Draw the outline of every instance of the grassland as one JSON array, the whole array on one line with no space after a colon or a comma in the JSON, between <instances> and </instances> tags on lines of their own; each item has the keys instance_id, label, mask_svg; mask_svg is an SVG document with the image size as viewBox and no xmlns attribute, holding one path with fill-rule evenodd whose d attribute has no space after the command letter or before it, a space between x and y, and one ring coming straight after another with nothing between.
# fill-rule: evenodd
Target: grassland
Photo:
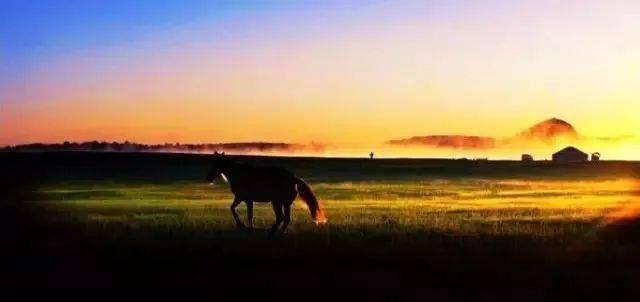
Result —
<instances>
[{"instance_id":1,"label":"grassland","mask_svg":"<svg viewBox=\"0 0 640 302\"><path fill-rule=\"evenodd\" d=\"M316 226L310 221L308 212L302 203L296 203L289 234L317 233L327 237L332 233L356 230L366 233L379 232L393 234L429 230L457 234L520 235L543 237L564 236L582 236L609 222L608 218L622 209L635 205L637 191L635 180L567 181L534 181L466 179L460 180L427 180L380 182L367 181L315 183L313 187L322 200L331 221L328 225ZM228 208L232 197L226 183L219 183L213 186L202 183L154 184L129 184L104 182L58 184L40 188L41 199L33 202L48 206L57 219L81 220L90 225L99 225L104 228L117 227L121 225L138 228L225 230L233 228ZM256 227L266 229L273 221L274 217L269 204L256 204Z\"/></svg>"},{"instance_id":2,"label":"grassland","mask_svg":"<svg viewBox=\"0 0 640 302\"><path fill-rule=\"evenodd\" d=\"M640 270L637 212L640 192L636 163L617 162L571 165L540 163L529 165L513 162L492 162L396 160L238 158L252 163L286 166L308 181L324 204L329 220L329 224L318 226L312 223L306 209L297 201L289 233L271 240L264 231L274 220L269 205L256 205L256 231L235 230L228 209L232 197L223 181L209 187L202 179L206 168L206 159L198 156L166 155L59 154L55 155L18 155L10 161L21 183L28 178L34 185L13 190L33 192L19 204L25 209L16 216L21 230L16 237L29 239L26 246L3 242L3 250L15 249L17 260L9 265L19 277L6 282L13 284L27 280L38 285L125 286L203 286L236 287L238 280L259 287L353 286L375 289L465 287L514 287L541 291L578 288L588 292L604 289L622 296L633 292Z\"/></svg>"}]
</instances>

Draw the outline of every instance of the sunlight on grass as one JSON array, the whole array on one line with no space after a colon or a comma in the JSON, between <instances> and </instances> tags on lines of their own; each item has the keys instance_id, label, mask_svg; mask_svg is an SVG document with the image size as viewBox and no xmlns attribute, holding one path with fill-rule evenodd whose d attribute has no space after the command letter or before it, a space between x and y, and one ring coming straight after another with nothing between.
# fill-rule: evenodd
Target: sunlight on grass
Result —
<instances>
[{"instance_id":1,"label":"sunlight on grass","mask_svg":"<svg viewBox=\"0 0 640 302\"><path fill-rule=\"evenodd\" d=\"M439 180L419 181L317 183L313 188L324 204L330 224L321 229L313 225L306 209L299 202L295 203L291 232L359 230L365 228L370 232L403 232L434 230L465 234L523 234L535 236L550 236L568 233L585 232L595 227L606 217L612 217L624 207L636 204L637 188L633 180L576 182L558 181ZM131 228L157 227L162 228L232 229L231 218L228 209L232 196L225 185L207 186L202 184L182 183L167 185L98 183L94 184L62 184L41 189L43 200L59 213L60 219L73 218L105 226L121 224ZM256 227L266 229L273 221L273 215L269 204L257 204L255 208ZM245 215L242 206L239 214Z\"/></svg>"}]
</instances>

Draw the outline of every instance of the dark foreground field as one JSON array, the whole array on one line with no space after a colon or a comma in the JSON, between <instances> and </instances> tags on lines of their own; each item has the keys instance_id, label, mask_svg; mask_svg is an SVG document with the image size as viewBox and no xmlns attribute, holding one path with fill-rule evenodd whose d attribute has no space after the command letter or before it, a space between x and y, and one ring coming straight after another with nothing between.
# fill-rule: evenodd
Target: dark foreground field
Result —
<instances>
[{"instance_id":1,"label":"dark foreground field","mask_svg":"<svg viewBox=\"0 0 640 302\"><path fill-rule=\"evenodd\" d=\"M355 292L365 300L444 298L456 299L499 297L535 302L553 296L604 298L615 300L639 295L640 269L639 175L640 163L608 162L562 165L548 163L490 162L435 160L391 160L241 157L237 160L258 164L286 166L308 181L324 203L330 223L315 227L304 208L297 206L289 233L269 240L265 230L274 219L268 206L257 207L257 230L250 232L233 229L228 209L231 197L224 182L209 187L204 181L208 159L200 155L92 153L0 153L3 201L0 210L1 285L5 287L99 288L202 287L232 296L258 292L268 297L312 287L311 298L340 290Z\"/></svg>"}]
</instances>

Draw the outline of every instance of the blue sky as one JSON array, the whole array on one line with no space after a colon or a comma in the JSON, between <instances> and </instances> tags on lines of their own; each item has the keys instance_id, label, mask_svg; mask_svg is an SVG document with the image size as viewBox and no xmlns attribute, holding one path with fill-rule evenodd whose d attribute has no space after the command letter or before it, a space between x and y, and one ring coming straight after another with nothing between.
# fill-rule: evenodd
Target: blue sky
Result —
<instances>
[{"instance_id":1,"label":"blue sky","mask_svg":"<svg viewBox=\"0 0 640 302\"><path fill-rule=\"evenodd\" d=\"M120 0L75 1L71 0L44 0L28 1L2 0L0 4L0 62L2 66L2 74L4 79L15 77L17 72L31 64L52 56L61 55L72 49L95 47L107 44L114 44L135 39L142 36L206 20L208 22L233 18L234 13L253 11L277 11L303 9L333 9L358 6L358 2L326 1L207 1L199 0L177 1L138 0L134 1Z\"/></svg>"},{"instance_id":2,"label":"blue sky","mask_svg":"<svg viewBox=\"0 0 640 302\"><path fill-rule=\"evenodd\" d=\"M334 9L357 8L359 1L352 2L332 1L207 1L199 0L175 1L139 0L135 1L117 0L78 1L64 0L54 1L48 0L24 1L4 0L0 3L0 38L3 56L11 58L16 56L45 53L52 50L62 50L69 47L86 46L130 39L139 34L175 27L205 19L209 21L233 17L233 12L254 11L275 11L303 9ZM377 1L368 1L369 5Z\"/></svg>"},{"instance_id":3,"label":"blue sky","mask_svg":"<svg viewBox=\"0 0 640 302\"><path fill-rule=\"evenodd\" d=\"M68 52L123 44L153 35L161 35L166 31L178 29L202 22L210 24L232 20L238 15L254 13L258 16L271 13L321 12L325 11L346 12L356 12L361 8L371 7L388 1L250 1L243 0L229 1L208 1L198 0L176 1L139 0L137 1L113 0L80 1L76 0L42 0L30 1L2 0L0 4L0 84L11 82L23 76L29 68L67 54ZM421 1L408 1L396 7L409 7L417 3L422 7ZM446 6L456 6L466 1L445 1ZM442 5L442 1L428 1L434 6ZM283 24L294 29L299 24ZM279 20L271 20L271 25L277 24ZM240 32L247 29L237 28Z\"/></svg>"},{"instance_id":4,"label":"blue sky","mask_svg":"<svg viewBox=\"0 0 640 302\"><path fill-rule=\"evenodd\" d=\"M17 72L31 64L48 57L60 55L71 49L97 47L103 44L117 43L134 39L139 36L207 18L223 18L233 10L254 9L262 5L240 1L159 1L147 0L133 1L119 0L97 1L44 0L37 1L3 0L0 4L0 57L4 78L15 77Z\"/></svg>"}]
</instances>

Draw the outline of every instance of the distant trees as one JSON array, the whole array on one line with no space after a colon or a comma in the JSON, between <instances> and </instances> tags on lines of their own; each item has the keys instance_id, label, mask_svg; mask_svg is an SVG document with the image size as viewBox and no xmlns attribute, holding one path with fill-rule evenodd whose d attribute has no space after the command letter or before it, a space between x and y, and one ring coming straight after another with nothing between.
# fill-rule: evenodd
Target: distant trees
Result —
<instances>
[{"instance_id":1,"label":"distant trees","mask_svg":"<svg viewBox=\"0 0 640 302\"><path fill-rule=\"evenodd\" d=\"M323 152L324 146L313 142L310 146L305 145L284 143L255 142L239 143L207 144L186 144L174 143L152 144L141 144L128 141L122 142L114 142L98 141L97 140L85 142L73 142L65 141L62 143L49 144L37 143L9 146L0 149L0 151L9 152L18 152L22 151L27 152L58 151L83 151L106 152L177 152L200 153L210 153L223 150L242 152L296 152L300 151L315 152Z\"/></svg>"}]
</instances>

